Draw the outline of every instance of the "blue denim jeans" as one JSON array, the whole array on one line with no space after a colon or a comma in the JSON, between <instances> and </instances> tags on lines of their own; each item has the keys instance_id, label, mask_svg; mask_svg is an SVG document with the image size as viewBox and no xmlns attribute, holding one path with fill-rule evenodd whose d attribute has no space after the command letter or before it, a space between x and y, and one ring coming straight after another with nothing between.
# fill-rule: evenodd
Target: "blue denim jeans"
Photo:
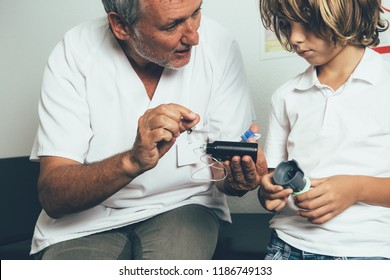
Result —
<instances>
[{"instance_id":1,"label":"blue denim jeans","mask_svg":"<svg viewBox=\"0 0 390 280\"><path fill-rule=\"evenodd\" d=\"M156 216L144 221L124 227L54 244L35 255L35 259L66 260L114 260L118 259L127 260L137 259L138 260L160 260L164 259L173 260L202 259L211 259L217 244L219 227L219 220L212 209L199 205L187 205Z\"/></svg>"},{"instance_id":2,"label":"blue denim jeans","mask_svg":"<svg viewBox=\"0 0 390 280\"><path fill-rule=\"evenodd\" d=\"M385 260L388 258L378 257L359 257L333 256L321 255L313 253L300 250L288 244L279 238L275 230L273 230L271 236L270 242L267 247L267 254L265 258L267 260Z\"/></svg>"}]
</instances>

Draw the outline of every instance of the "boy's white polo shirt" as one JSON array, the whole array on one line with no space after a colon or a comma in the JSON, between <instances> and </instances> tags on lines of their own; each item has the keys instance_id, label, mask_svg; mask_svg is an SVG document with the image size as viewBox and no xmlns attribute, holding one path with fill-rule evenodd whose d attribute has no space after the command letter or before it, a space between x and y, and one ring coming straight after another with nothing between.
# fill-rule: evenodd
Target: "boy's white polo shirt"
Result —
<instances>
[{"instance_id":1,"label":"boy's white polo shirt","mask_svg":"<svg viewBox=\"0 0 390 280\"><path fill-rule=\"evenodd\" d=\"M272 97L272 109L270 115L270 124L265 149L265 154L270 168L275 168L279 162L289 159L296 159L308 178L321 178L336 175L363 175L379 177L390 177L390 66L380 55L367 48L360 63L346 84L336 91L320 84L316 76L315 68L311 67L279 88ZM295 214L297 209L290 198L288 206L272 220L271 224L281 238L293 246L305 251L336 256L383 256L390 257L390 243L387 238L390 234L390 208L368 205L359 202L323 225L313 225Z\"/></svg>"}]
</instances>

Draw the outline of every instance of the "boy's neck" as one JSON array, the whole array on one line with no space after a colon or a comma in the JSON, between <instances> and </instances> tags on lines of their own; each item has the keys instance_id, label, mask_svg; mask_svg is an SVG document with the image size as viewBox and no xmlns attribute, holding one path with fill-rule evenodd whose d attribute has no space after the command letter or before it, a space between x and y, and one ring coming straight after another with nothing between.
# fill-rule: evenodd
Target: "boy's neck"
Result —
<instances>
[{"instance_id":1,"label":"boy's neck","mask_svg":"<svg viewBox=\"0 0 390 280\"><path fill-rule=\"evenodd\" d=\"M346 45L342 51L333 59L329 62L323 65L317 66L317 76L319 80L322 84L330 86L333 90L337 90L341 86L347 81L356 68L364 54L365 48L355 46L351 45Z\"/></svg>"}]
</instances>

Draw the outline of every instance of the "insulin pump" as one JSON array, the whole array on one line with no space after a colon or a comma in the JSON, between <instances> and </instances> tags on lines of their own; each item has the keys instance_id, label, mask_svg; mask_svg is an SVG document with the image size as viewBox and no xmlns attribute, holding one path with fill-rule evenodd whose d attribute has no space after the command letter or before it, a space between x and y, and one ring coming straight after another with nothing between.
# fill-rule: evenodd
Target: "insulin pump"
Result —
<instances>
[{"instance_id":1,"label":"insulin pump","mask_svg":"<svg viewBox=\"0 0 390 280\"><path fill-rule=\"evenodd\" d=\"M274 183L281 186L286 189L287 188L291 188L293 191L293 195L297 195L305 192L309 189L311 184L310 179L305 176L304 173L299 166L296 160L293 159L289 161L283 161L279 163L274 172L273 179Z\"/></svg>"},{"instance_id":2,"label":"insulin pump","mask_svg":"<svg viewBox=\"0 0 390 280\"><path fill-rule=\"evenodd\" d=\"M210 155L215 159L219 161L231 160L232 156L239 156L241 157L247 155L251 156L252 159L255 163L257 159L258 143L246 142L249 138L253 138L257 140L260 136L260 134L254 134L251 130L247 130L241 137L244 142L222 141L215 141L211 143L207 143L206 148L206 154Z\"/></svg>"},{"instance_id":3,"label":"insulin pump","mask_svg":"<svg viewBox=\"0 0 390 280\"><path fill-rule=\"evenodd\" d=\"M215 141L212 143L208 143L206 146L206 153L211 155L215 159L221 161L230 160L234 156L238 156L243 157L241 156L247 155L251 156L254 162L256 162L257 158L258 143L237 142L223 141Z\"/></svg>"}]
</instances>

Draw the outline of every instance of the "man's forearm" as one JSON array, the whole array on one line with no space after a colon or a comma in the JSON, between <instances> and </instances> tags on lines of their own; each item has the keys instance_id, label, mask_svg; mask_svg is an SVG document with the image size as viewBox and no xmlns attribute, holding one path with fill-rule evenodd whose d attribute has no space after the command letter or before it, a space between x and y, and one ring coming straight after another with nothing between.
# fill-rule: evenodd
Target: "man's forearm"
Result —
<instances>
[{"instance_id":1,"label":"man's forearm","mask_svg":"<svg viewBox=\"0 0 390 280\"><path fill-rule=\"evenodd\" d=\"M88 165L74 164L70 165L66 164L59 164L41 172L38 184L39 195L42 206L50 217L56 218L93 207L110 197L134 179L139 174L135 173L130 175L129 171L128 154L120 154L102 161ZM51 158L41 159L41 162L45 160L52 160Z\"/></svg>"}]
</instances>

